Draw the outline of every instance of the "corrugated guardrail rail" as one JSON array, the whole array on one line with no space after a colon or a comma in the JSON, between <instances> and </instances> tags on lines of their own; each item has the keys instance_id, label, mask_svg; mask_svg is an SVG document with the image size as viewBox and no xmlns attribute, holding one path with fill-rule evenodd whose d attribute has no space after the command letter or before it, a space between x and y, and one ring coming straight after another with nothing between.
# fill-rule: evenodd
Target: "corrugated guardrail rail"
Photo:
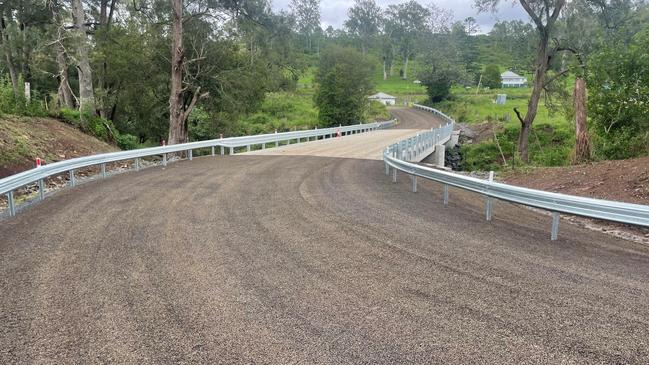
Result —
<instances>
[{"instance_id":1,"label":"corrugated guardrail rail","mask_svg":"<svg viewBox=\"0 0 649 365\"><path fill-rule=\"evenodd\" d=\"M305 138L308 142L312 138L330 138L372 131L392 126L396 121L392 120L385 122L379 122L329 128L258 135L226 138L149 148L94 155L60 161L0 179L0 195L5 194L8 200L9 215L13 217L16 213L16 204L13 193L17 189L27 185L37 183L39 192L38 199L42 200L44 196L44 180L49 177L65 173L69 173L69 185L76 185L75 170L100 165L101 169L101 177L107 177L106 164L119 161L134 160L136 170L140 170L140 159L146 157L161 156L163 165L167 165L167 154L182 152L186 152L187 158L192 161L192 150L211 148L212 155L216 154L217 146L221 155L226 154L226 150L231 155L235 153L235 148L246 147L246 151L250 151L252 146L260 146L265 149L269 145L278 147L282 141L289 144L294 140L298 143Z\"/></svg>"},{"instance_id":2,"label":"corrugated guardrail rail","mask_svg":"<svg viewBox=\"0 0 649 365\"><path fill-rule=\"evenodd\" d=\"M444 204L448 204L448 187L451 186L478 193L486 197L485 205L486 219L491 221L492 211L492 198L520 204L549 211L553 213L551 240L557 240L560 215L561 213L649 227L649 206L575 196L531 189L495 182L491 172L489 180L484 180L412 163L411 156L416 156L424 147L444 142L449 139L453 129L454 121L443 113L435 109L415 104L415 108L434 113L448 123L443 126L399 142L388 147L384 152L383 158L386 165L386 175L392 167L393 179L396 183L397 171L401 171L412 176L412 190L416 193L416 178L420 177L442 183L444 188Z\"/></svg>"}]
</instances>

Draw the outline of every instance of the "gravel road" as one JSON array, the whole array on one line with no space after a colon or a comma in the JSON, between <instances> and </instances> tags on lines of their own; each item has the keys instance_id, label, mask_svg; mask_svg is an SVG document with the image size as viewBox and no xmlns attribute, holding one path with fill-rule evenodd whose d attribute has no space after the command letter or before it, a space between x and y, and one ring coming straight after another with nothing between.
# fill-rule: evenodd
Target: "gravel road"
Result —
<instances>
[{"instance_id":1,"label":"gravel road","mask_svg":"<svg viewBox=\"0 0 649 365\"><path fill-rule=\"evenodd\" d=\"M242 156L204 157L88 183L63 191L0 225L0 364L68 364L107 363L146 364L288 364L412 363L466 364L647 364L649 360L649 248L562 223L559 241L549 241L550 217L505 203L495 202L493 222L485 222L481 196L451 189L450 206L442 206L440 185L420 180L418 193L409 192L409 179L401 173L395 185L384 174L383 162L365 159L307 156ZM415 120L410 127L406 116L400 128L421 129Z\"/></svg>"}]
</instances>

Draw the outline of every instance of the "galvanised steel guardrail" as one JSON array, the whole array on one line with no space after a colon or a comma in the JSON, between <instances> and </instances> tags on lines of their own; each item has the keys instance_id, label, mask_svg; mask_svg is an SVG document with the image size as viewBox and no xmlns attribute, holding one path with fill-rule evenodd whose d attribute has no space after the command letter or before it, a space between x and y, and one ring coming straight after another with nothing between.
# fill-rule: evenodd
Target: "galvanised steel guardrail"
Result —
<instances>
[{"instance_id":1,"label":"galvanised steel guardrail","mask_svg":"<svg viewBox=\"0 0 649 365\"><path fill-rule=\"evenodd\" d=\"M186 152L189 160L193 158L193 150L211 148L212 157L216 154L216 147L220 148L220 154L225 155L227 148L230 155L235 154L235 148L244 147L250 152L252 146L260 146L265 149L269 143L277 148L282 141L290 144L294 139L298 144L303 138L308 141L312 138L330 138L372 131L389 127L395 124L396 120L384 122L379 122L319 129L227 138L148 148L110 153L100 154L60 161L0 179L0 195L5 194L8 200L9 215L13 217L16 213L16 205L13 192L17 189L30 184L38 183L38 200L44 199L44 180L49 177L68 172L70 185L76 186L75 170L99 165L101 169L101 176L106 178L106 163L128 160L135 160L135 170L140 170L140 159L145 157L162 156L162 165L167 166L167 154L182 152Z\"/></svg>"},{"instance_id":2,"label":"galvanised steel guardrail","mask_svg":"<svg viewBox=\"0 0 649 365\"><path fill-rule=\"evenodd\" d=\"M490 172L489 179L485 180L419 165L408 161L413 161L422 147L430 144L434 145L449 137L453 129L454 121L444 114L432 108L416 105L418 109L429 111L443 118L448 124L426 133L424 138L416 136L392 145L384 151L383 158L386 165L386 172L388 176L392 167L393 181L396 182L397 171L402 171L411 176L413 193L417 191L417 177L429 179L443 184L443 197L444 205L448 204L449 195L448 188L450 186L478 193L486 197L485 204L486 219L491 222L492 214L492 198L550 211L553 217L551 232L551 239L555 241L558 237L560 213L649 227L649 206L575 196L532 189L500 183L493 181L493 172Z\"/></svg>"}]
</instances>

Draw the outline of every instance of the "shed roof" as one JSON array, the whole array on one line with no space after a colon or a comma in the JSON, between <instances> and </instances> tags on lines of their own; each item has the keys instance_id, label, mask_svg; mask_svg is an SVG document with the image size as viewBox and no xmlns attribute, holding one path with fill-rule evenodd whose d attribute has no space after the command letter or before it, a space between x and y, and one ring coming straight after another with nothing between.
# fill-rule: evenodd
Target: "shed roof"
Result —
<instances>
[{"instance_id":1,"label":"shed roof","mask_svg":"<svg viewBox=\"0 0 649 365\"><path fill-rule=\"evenodd\" d=\"M506 71L500 75L502 76L500 77L506 78L504 77L511 78L518 78L523 77L511 71Z\"/></svg>"},{"instance_id":2,"label":"shed roof","mask_svg":"<svg viewBox=\"0 0 649 365\"><path fill-rule=\"evenodd\" d=\"M396 97L394 96L392 96L382 92L378 92L380 93L377 93L368 97L368 98L373 99L396 99Z\"/></svg>"}]
</instances>

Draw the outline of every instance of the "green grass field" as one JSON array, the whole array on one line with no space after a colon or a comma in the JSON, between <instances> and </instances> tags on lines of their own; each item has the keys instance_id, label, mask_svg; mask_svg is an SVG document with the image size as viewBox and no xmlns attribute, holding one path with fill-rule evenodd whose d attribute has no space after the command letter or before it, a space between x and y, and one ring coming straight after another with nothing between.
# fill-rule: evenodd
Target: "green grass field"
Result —
<instances>
[{"instance_id":1,"label":"green grass field","mask_svg":"<svg viewBox=\"0 0 649 365\"><path fill-rule=\"evenodd\" d=\"M469 89L454 87L452 91L453 95L451 99L438 103L433 106L449 115L459 123L475 124L487 122L486 128L490 128L496 133L496 138L488 138L480 143L463 145L463 151L466 170L499 170L523 165L516 158L518 136L520 129L520 124L512 108L516 107L524 116L526 109L531 88L512 89L482 90L477 93L475 88ZM530 165L535 166L560 166L569 164L574 142L574 127L561 112L551 113L549 109L541 102L539 106L529 143L530 153ZM507 94L507 100L505 105L496 105L495 100L497 94ZM508 162L506 167L503 162L502 154Z\"/></svg>"}]
</instances>

